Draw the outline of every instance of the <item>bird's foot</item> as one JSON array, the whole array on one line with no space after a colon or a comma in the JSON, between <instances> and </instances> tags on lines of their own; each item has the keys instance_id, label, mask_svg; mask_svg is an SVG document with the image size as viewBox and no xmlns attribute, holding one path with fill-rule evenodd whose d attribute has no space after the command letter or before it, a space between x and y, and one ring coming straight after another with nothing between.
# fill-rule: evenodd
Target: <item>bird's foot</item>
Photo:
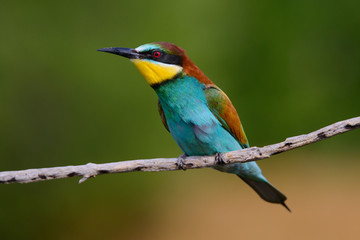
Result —
<instances>
[{"instance_id":1,"label":"bird's foot","mask_svg":"<svg viewBox=\"0 0 360 240\"><path fill-rule=\"evenodd\" d=\"M181 169L185 171L186 170L185 166L184 161L187 156L186 154L183 154L179 156L177 160L177 163L176 163L179 169Z\"/></svg>"},{"instance_id":2,"label":"bird's foot","mask_svg":"<svg viewBox=\"0 0 360 240\"><path fill-rule=\"evenodd\" d=\"M221 153L216 153L215 156L215 163L221 165L223 165L227 163L224 161L223 154Z\"/></svg>"}]
</instances>

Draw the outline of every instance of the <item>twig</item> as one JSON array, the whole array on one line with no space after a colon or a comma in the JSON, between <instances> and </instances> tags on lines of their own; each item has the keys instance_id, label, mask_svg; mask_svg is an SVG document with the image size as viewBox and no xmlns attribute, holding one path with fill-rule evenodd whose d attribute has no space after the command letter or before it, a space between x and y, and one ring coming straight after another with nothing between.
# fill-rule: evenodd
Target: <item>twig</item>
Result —
<instances>
[{"instance_id":1,"label":"twig","mask_svg":"<svg viewBox=\"0 0 360 240\"><path fill-rule=\"evenodd\" d=\"M179 170L177 163L177 158L157 158L155 159L124 161L101 164L97 164L89 163L85 165L46 168L22 170L18 171L8 171L0 172L0 183L6 184L13 183L27 183L55 179L67 178L77 176L82 176L79 182L79 184L90 178L103 174L142 171L147 171L151 172ZM227 163L248 162L268 158L273 155L280 153L309 144L349 131L360 128L360 116L354 118L338 122L308 134L288 138L284 141L279 143L266 146L260 148L256 147L248 148L243 150L228 152L222 155L224 161ZM211 167L215 165L215 161L214 156L195 156L184 159L184 168L189 169Z\"/></svg>"}]
</instances>

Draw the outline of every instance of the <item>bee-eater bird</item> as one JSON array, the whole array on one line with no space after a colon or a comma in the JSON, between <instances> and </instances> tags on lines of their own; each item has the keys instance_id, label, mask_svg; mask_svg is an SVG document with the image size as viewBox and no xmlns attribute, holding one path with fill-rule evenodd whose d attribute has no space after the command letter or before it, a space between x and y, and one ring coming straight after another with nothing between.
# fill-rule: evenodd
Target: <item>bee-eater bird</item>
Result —
<instances>
[{"instance_id":1,"label":"bee-eater bird","mask_svg":"<svg viewBox=\"0 0 360 240\"><path fill-rule=\"evenodd\" d=\"M163 42L156 42L142 45L134 49L113 47L99 49L99 51L115 54L130 59L156 93L158 97L158 107L162 121L165 127L171 134L178 145L184 153L178 160L178 166L181 167L184 156L216 155L221 163L221 153L248 148L249 144L238 115L230 100L224 92L218 87L192 62L183 49L171 43ZM218 164L213 168L221 171L235 174L252 187L263 200L273 203L279 203L289 210L285 203L286 197L272 185L268 181L263 175L256 162L225 164Z\"/></svg>"}]
</instances>

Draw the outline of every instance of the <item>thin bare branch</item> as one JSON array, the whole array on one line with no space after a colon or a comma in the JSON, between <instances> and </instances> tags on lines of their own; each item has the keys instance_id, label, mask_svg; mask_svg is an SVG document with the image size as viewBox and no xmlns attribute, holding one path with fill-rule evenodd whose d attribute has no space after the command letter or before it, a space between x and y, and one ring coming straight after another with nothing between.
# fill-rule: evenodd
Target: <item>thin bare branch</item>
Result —
<instances>
[{"instance_id":1,"label":"thin bare branch","mask_svg":"<svg viewBox=\"0 0 360 240\"><path fill-rule=\"evenodd\" d=\"M81 176L79 184L90 178L102 174L141 171L147 171L151 172L179 170L177 163L177 158L157 158L152 159L125 161L101 164L89 163L85 165L46 168L22 170L18 171L8 171L0 172L0 183L6 184L13 183L27 183L55 179L67 178L77 176ZM282 142L262 147L254 147L242 150L229 152L223 154L223 160L227 163L248 162L268 158L273 155L316 142L343 133L353 130L360 127L360 116L354 118L338 122L313 132L306 134L289 138ZM195 156L184 159L184 168L189 169L211 167L215 165L215 161L214 156Z\"/></svg>"}]
</instances>

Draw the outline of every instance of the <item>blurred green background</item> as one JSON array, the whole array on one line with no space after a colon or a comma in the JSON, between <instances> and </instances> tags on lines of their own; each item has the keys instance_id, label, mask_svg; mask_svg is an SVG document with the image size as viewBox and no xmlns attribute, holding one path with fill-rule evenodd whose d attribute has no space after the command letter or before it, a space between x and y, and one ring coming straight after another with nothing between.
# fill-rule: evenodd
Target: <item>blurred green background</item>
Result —
<instances>
[{"instance_id":1,"label":"blurred green background","mask_svg":"<svg viewBox=\"0 0 360 240\"><path fill-rule=\"evenodd\" d=\"M277 142L291 136L307 133L329 124L359 115L360 91L360 1L228 1L28 1L2 1L0 12L0 165L1 171L148 158L179 156L181 152L163 126L157 112L156 95L129 61L116 56L97 52L96 49L106 47L135 47L152 41L169 41L181 46L201 69L228 94L239 113L251 144L261 146ZM0 185L0 239L236 239L242 237L246 239L324 239L355 238L360 216L359 129L333 138L259 162L266 176L289 198L287 203L294 212L290 215L281 207L263 202L246 186L235 177L208 169L157 173L133 173L101 176L78 185L76 179L57 180L23 185Z\"/></svg>"}]
</instances>

